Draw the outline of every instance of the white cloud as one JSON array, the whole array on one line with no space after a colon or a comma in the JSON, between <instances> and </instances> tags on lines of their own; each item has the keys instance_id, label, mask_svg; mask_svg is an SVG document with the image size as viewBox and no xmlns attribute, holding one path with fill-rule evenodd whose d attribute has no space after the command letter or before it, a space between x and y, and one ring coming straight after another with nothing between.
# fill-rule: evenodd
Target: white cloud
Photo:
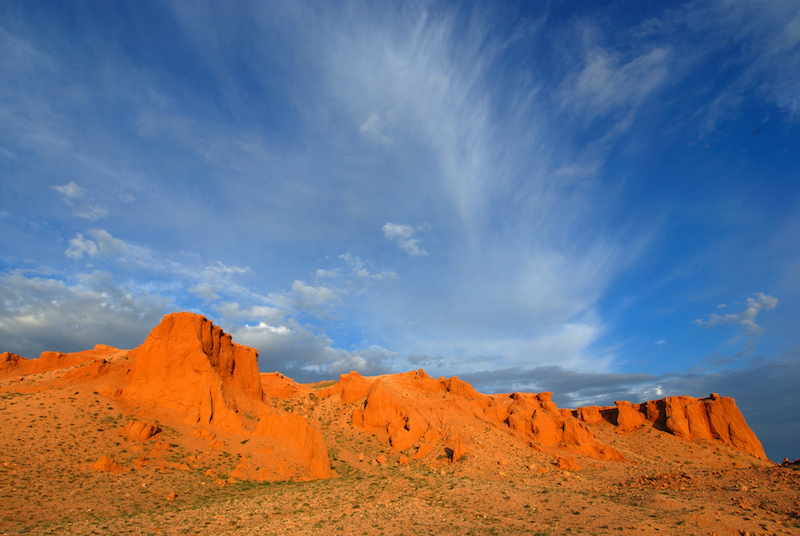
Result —
<instances>
[{"instance_id":1,"label":"white cloud","mask_svg":"<svg viewBox=\"0 0 800 536\"><path fill-rule=\"evenodd\" d=\"M323 317L328 315L329 307L337 304L340 297L340 290L322 285L310 285L301 280L296 280L292 283L291 290L282 292L272 293L269 296L270 301L280 308L293 311L296 313L322 315Z\"/></svg>"},{"instance_id":2,"label":"white cloud","mask_svg":"<svg viewBox=\"0 0 800 536\"><path fill-rule=\"evenodd\" d=\"M93 240L85 238L80 232L74 238L70 240L66 255L71 258L79 259L86 255L90 257L98 255L107 257L123 255L129 252L132 248L124 241L114 237L106 231L101 229L94 229L86 232Z\"/></svg>"},{"instance_id":3,"label":"white cloud","mask_svg":"<svg viewBox=\"0 0 800 536\"><path fill-rule=\"evenodd\" d=\"M46 277L31 277L19 272L0 275L0 339L4 351L13 351L31 359L46 350L70 352L88 349L99 343L125 348L132 348L142 343L149 332L170 309L167 300L142 288L128 288L117 286L109 273L96 272L81 278L77 284Z\"/></svg>"},{"instance_id":4,"label":"white cloud","mask_svg":"<svg viewBox=\"0 0 800 536\"><path fill-rule=\"evenodd\" d=\"M350 270L350 275L358 279L377 280L390 280L397 279L396 273L389 271L382 271L378 273L374 273L370 272L370 263L361 259L359 255L343 254L338 257L346 262ZM331 275L325 274L329 277Z\"/></svg>"},{"instance_id":5,"label":"white cloud","mask_svg":"<svg viewBox=\"0 0 800 536\"><path fill-rule=\"evenodd\" d=\"M391 371L390 363L398 355L374 344L363 350L348 351L334 347L332 340L323 334L318 334L298 325L289 326L271 325L265 322L261 322L256 325L235 326L229 329L235 341L258 349L260 369L266 371L277 370L299 381L318 381L324 379L336 379L339 374L356 370L367 375L385 374Z\"/></svg>"},{"instance_id":6,"label":"white cloud","mask_svg":"<svg viewBox=\"0 0 800 536\"><path fill-rule=\"evenodd\" d=\"M228 266L218 261L217 262L207 266L204 270L207 275L220 276L241 275L251 271L250 267Z\"/></svg>"},{"instance_id":7,"label":"white cloud","mask_svg":"<svg viewBox=\"0 0 800 536\"><path fill-rule=\"evenodd\" d=\"M287 325L286 316L288 312L278 307L258 305L243 309L237 302L223 302L213 306L213 308L225 321L233 323L242 321L249 322L255 321L260 323L265 322L272 325Z\"/></svg>"},{"instance_id":8,"label":"white cloud","mask_svg":"<svg viewBox=\"0 0 800 536\"><path fill-rule=\"evenodd\" d=\"M213 302L221 298L219 294L220 289L218 286L210 283L202 283L190 288L189 292L202 298L208 303Z\"/></svg>"},{"instance_id":9,"label":"white cloud","mask_svg":"<svg viewBox=\"0 0 800 536\"><path fill-rule=\"evenodd\" d=\"M297 301L299 308L313 308L331 303L338 298L336 291L330 288L323 286L315 286L309 285L300 280L295 280L292 285L292 292Z\"/></svg>"},{"instance_id":10,"label":"white cloud","mask_svg":"<svg viewBox=\"0 0 800 536\"><path fill-rule=\"evenodd\" d=\"M579 117L587 123L596 117L618 110L627 111L636 108L668 79L671 50L667 47L657 47L627 60L618 53L592 45L585 53L584 64L581 70L568 78L563 88L562 110L567 110L571 115Z\"/></svg>"},{"instance_id":11,"label":"white cloud","mask_svg":"<svg viewBox=\"0 0 800 536\"><path fill-rule=\"evenodd\" d=\"M78 259L82 258L85 254L90 257L96 255L99 250L96 243L91 240L85 239L81 233L78 233L75 237L70 240L68 249L66 251L66 255L71 258Z\"/></svg>"},{"instance_id":12,"label":"white cloud","mask_svg":"<svg viewBox=\"0 0 800 536\"><path fill-rule=\"evenodd\" d=\"M74 215L91 221L96 221L108 215L108 210L88 204L74 210Z\"/></svg>"},{"instance_id":13,"label":"white cloud","mask_svg":"<svg viewBox=\"0 0 800 536\"><path fill-rule=\"evenodd\" d=\"M359 130L364 137L377 141L382 144L387 146L392 144L393 140L382 132L384 123L376 112L372 112L368 118L360 125Z\"/></svg>"},{"instance_id":14,"label":"white cloud","mask_svg":"<svg viewBox=\"0 0 800 536\"><path fill-rule=\"evenodd\" d=\"M778 303L778 299L774 297L759 292L754 294L755 298L751 297L747 299L746 307L742 312L719 315L715 313L710 315L708 320L697 319L693 323L709 328L722 325L738 325L744 328L747 333L752 336L758 336L763 333L763 329L754 322L761 311L768 311L774 309Z\"/></svg>"},{"instance_id":15,"label":"white cloud","mask_svg":"<svg viewBox=\"0 0 800 536\"><path fill-rule=\"evenodd\" d=\"M86 194L86 190L79 186L74 182L72 181L67 184L59 186L53 186L53 190L54 189L63 195L65 202L70 204L76 199L83 198Z\"/></svg>"},{"instance_id":16,"label":"white cloud","mask_svg":"<svg viewBox=\"0 0 800 536\"><path fill-rule=\"evenodd\" d=\"M429 253L420 247L421 239L415 237L417 229L412 226L388 222L382 227L385 238L396 243L403 251L412 256L427 256Z\"/></svg>"},{"instance_id":17,"label":"white cloud","mask_svg":"<svg viewBox=\"0 0 800 536\"><path fill-rule=\"evenodd\" d=\"M82 201L87 195L87 190L72 181L67 184L59 186L53 186L53 189L59 192L62 196L64 203L73 208L73 215L92 221L96 221L108 215L108 210L94 205L86 201Z\"/></svg>"}]
</instances>

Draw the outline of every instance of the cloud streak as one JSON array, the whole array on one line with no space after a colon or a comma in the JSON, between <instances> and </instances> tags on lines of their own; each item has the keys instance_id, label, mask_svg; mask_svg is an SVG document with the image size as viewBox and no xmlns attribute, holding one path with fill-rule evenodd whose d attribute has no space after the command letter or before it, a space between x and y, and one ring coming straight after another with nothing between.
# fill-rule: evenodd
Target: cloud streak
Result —
<instances>
[{"instance_id":1,"label":"cloud streak","mask_svg":"<svg viewBox=\"0 0 800 536\"><path fill-rule=\"evenodd\" d=\"M747 299L745 309L738 313L732 313L721 315L712 313L707 320L698 319L693 322L696 324L708 328L724 325L737 325L742 327L751 336L759 336L763 334L763 328L755 323L755 320L762 311L769 311L775 308L778 303L778 299L774 297L758 292L754 296Z\"/></svg>"}]
</instances>

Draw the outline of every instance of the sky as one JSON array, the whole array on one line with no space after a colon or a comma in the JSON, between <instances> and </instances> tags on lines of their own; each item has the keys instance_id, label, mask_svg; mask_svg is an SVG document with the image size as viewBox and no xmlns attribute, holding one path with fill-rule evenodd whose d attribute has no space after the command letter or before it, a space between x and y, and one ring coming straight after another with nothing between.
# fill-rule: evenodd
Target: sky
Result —
<instances>
[{"instance_id":1,"label":"sky","mask_svg":"<svg viewBox=\"0 0 800 536\"><path fill-rule=\"evenodd\" d=\"M800 4L794 0L747 0L538 2L184 1L49 2L6 0L0 8L0 349L31 358L46 350L80 351L99 343L136 348L166 313L188 311L204 314L240 342L258 348L261 371L278 371L303 382L333 379L353 369L367 375L423 369L433 376L459 376L483 392L550 391L561 408L717 392L734 398L773 460L800 458L800 61Z\"/></svg>"}]
</instances>

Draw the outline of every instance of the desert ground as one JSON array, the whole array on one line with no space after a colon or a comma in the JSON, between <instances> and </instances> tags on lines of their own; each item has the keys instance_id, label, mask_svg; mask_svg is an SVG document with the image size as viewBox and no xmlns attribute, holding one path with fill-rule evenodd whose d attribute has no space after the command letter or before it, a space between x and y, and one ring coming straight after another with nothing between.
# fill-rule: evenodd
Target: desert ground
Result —
<instances>
[{"instance_id":1,"label":"desert ground","mask_svg":"<svg viewBox=\"0 0 800 536\"><path fill-rule=\"evenodd\" d=\"M338 381L304 385L278 374L259 374L261 399L249 405L232 381L220 380L222 397L192 405L196 392L169 391L168 386L187 380L173 370L161 379L148 367L147 383L160 386L155 397L136 387L136 374L142 374L144 344L137 353L98 346L94 351L23 361L7 354L0 376L0 534L532 534L537 535L592 534L756 535L800 534L800 464L777 464L760 455L755 447L715 438L679 437L660 421L642 417L631 429L622 431L613 408L600 408L604 419L579 422L580 411L556 410L547 397L507 394L485 397L454 380L428 378L422 371L375 378L347 375ZM516 427L513 410L504 420L502 412L525 404L557 424L560 436L550 441L544 428ZM248 367L227 367L210 343L202 348L217 375L235 377ZM716 398L687 401L693 407L714 405ZM573 420L582 439L565 435ZM377 407L390 423L375 425ZM170 352L162 351L158 363L171 360L175 337ZM236 385L252 385L251 378L238 377ZM390 424L400 418L402 427Z\"/></svg>"}]
</instances>

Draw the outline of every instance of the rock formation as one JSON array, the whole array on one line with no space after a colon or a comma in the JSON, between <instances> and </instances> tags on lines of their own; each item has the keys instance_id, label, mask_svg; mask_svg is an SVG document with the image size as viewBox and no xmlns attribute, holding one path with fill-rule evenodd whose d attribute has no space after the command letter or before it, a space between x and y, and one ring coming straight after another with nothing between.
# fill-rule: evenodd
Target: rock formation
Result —
<instances>
[{"instance_id":1,"label":"rock formation","mask_svg":"<svg viewBox=\"0 0 800 536\"><path fill-rule=\"evenodd\" d=\"M732 399L713 394L709 398L672 397L636 404L620 400L610 407L587 406L573 410L556 407L551 392L484 395L457 377L433 379L422 370L367 378L355 372L341 375L337 382L303 385L277 372L259 373L257 350L234 343L230 336L203 316L187 313L167 314L138 348L128 351L98 344L94 349L73 353L47 352L32 360L7 352L0 354L0 379L30 377L32 381L18 383L21 390L51 389L82 384L95 395L109 396L129 412L127 424L117 429L118 439L136 441L139 447L163 443L161 429L179 429L208 451L229 451L235 445L241 458L231 478L269 480L326 478L332 475L327 447L319 427L340 426L379 442L383 453L373 453L370 459L404 465L417 463L466 465L495 448L551 459L560 469L573 471L599 463L626 461L621 452L602 441L619 445L608 437L645 437L655 429L686 441L706 441L730 447L766 461L763 448ZM108 456L99 458L93 469L104 472L120 472L124 468ZM320 406L314 426L306 417ZM363 460L363 453L353 455L353 460Z\"/></svg>"},{"instance_id":2,"label":"rock formation","mask_svg":"<svg viewBox=\"0 0 800 536\"><path fill-rule=\"evenodd\" d=\"M48 351L43 352L38 359L28 359L12 353L4 352L0 355L0 378L44 373L77 366L107 356L110 350L117 350L105 345L97 345L94 350L89 350L81 352L67 353Z\"/></svg>"},{"instance_id":3,"label":"rock formation","mask_svg":"<svg viewBox=\"0 0 800 536\"><path fill-rule=\"evenodd\" d=\"M254 478L272 479L295 478L327 478L330 474L327 451L321 434L302 417L278 412L263 403L262 378L257 369L257 350L231 342L231 337L203 316L187 313L166 315L141 346L128 353L133 363L127 377L128 384L121 389L120 398L176 410L190 425L216 428L237 434L262 437L270 440L269 453L258 453L265 463L280 461L280 468L253 474L240 470Z\"/></svg>"},{"instance_id":4,"label":"rock formation","mask_svg":"<svg viewBox=\"0 0 800 536\"><path fill-rule=\"evenodd\" d=\"M618 433L630 432L643 426L647 422L680 438L687 440L710 440L730 446L763 460L768 460L759 440L749 427L733 399L713 393L707 398L698 399L687 396L668 397L639 404L632 404L626 401L615 402L616 407L600 408L594 406L578 408L575 413L584 422L595 423L604 417L617 426Z\"/></svg>"},{"instance_id":5,"label":"rock formation","mask_svg":"<svg viewBox=\"0 0 800 536\"><path fill-rule=\"evenodd\" d=\"M161 323L153 329L143 344L130 352L133 364L129 373L129 384L122 389L122 397L174 409L184 414L189 424L213 425L239 433L255 430L257 419L253 412L253 401L260 401L263 395L257 364L257 353L254 349L233 343L230 336L202 316L189 313L178 313L165 316Z\"/></svg>"}]
</instances>

